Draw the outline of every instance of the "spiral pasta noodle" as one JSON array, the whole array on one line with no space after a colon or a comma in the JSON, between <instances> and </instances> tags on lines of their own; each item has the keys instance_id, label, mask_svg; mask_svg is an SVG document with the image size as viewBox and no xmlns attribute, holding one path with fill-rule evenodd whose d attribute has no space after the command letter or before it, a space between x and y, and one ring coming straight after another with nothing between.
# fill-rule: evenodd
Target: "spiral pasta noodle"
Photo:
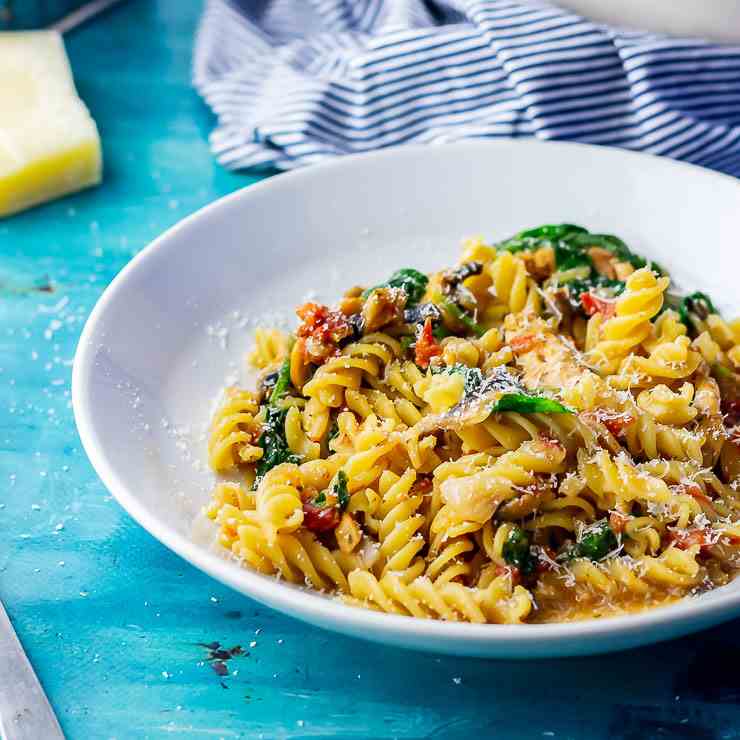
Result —
<instances>
[{"instance_id":1,"label":"spiral pasta noodle","mask_svg":"<svg viewBox=\"0 0 740 740\"><path fill-rule=\"evenodd\" d=\"M729 581L740 566L740 324L723 318L703 293L678 298L668 290L670 280L615 237L560 223L527 230L492 246L479 238L466 241L459 263L429 275L404 267L376 286L350 288L335 307L309 302L299 307L295 333L259 328L248 361L260 373L255 389L228 387L212 418L207 449L210 466L220 477L206 510L220 548L247 568L335 597L351 605L407 617L500 624L565 621L627 613L666 604Z\"/></svg>"},{"instance_id":2,"label":"spiral pasta noodle","mask_svg":"<svg viewBox=\"0 0 740 740\"><path fill-rule=\"evenodd\" d=\"M225 398L212 420L208 449L209 463L216 472L225 472L241 463L253 463L262 457L262 449L255 444L259 435L260 426L256 418L259 408L255 395L248 391L231 388L226 391Z\"/></svg>"},{"instance_id":3,"label":"spiral pasta noodle","mask_svg":"<svg viewBox=\"0 0 740 740\"><path fill-rule=\"evenodd\" d=\"M657 278L647 267L634 272L627 280L624 293L616 300L615 315L603 322L600 314L596 313L589 323L594 326L591 330L596 336L595 343L590 352L592 361L598 366L605 368L613 367L614 363L624 357L649 336L651 329L650 320L657 315L663 305L663 294L669 283L668 277Z\"/></svg>"}]
</instances>

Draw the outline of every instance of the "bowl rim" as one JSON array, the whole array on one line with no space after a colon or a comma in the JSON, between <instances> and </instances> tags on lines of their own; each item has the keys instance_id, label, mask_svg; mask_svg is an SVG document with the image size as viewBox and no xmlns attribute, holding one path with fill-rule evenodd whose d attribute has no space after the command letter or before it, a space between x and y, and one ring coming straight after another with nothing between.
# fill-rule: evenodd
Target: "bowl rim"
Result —
<instances>
[{"instance_id":1,"label":"bowl rim","mask_svg":"<svg viewBox=\"0 0 740 740\"><path fill-rule=\"evenodd\" d=\"M592 156L626 158L637 161L653 160L653 166L664 167L667 175L683 172L732 184L740 192L740 181L728 175L687 163L650 154L589 144L524 139L512 140L455 142L443 146L409 145L349 156L273 176L238 189L204 206L167 229L130 260L103 291L89 315L79 339L74 358L72 377L72 406L78 431L83 447L99 478L126 512L153 537L188 562L217 580L281 612L330 629L356 635L363 631L368 639L385 640L392 633L397 644L438 638L440 648L451 641L462 647L513 645L539 648L533 655L542 655L544 650L561 641L621 635L625 637L658 627L668 621L674 626L666 636L652 635L648 642L657 642L690 631L697 620L719 622L740 615L740 588L714 590L712 600L686 597L675 602L636 613L568 622L517 625L479 624L414 618L355 607L317 592L292 585L239 566L229 557L209 550L177 531L147 509L129 489L109 460L96 432L95 414L87 402L87 390L94 367L95 348L92 341L105 314L132 274L146 269L153 254L175 242L191 223L204 217L218 217L218 213L232 204L267 190L274 190L314 177L317 172L352 168L364 162L386 159L436 155L442 149L475 150L485 147L511 148L556 147L564 151L589 150ZM585 651L565 649L556 654L579 654ZM609 645L586 652L609 652Z\"/></svg>"}]
</instances>

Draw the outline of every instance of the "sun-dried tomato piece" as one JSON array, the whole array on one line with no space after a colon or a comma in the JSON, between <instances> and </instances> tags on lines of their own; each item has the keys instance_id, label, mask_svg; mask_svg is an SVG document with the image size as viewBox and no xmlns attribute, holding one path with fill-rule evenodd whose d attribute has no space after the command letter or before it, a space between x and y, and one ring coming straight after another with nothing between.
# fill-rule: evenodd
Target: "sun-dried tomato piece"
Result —
<instances>
[{"instance_id":1,"label":"sun-dried tomato piece","mask_svg":"<svg viewBox=\"0 0 740 740\"><path fill-rule=\"evenodd\" d=\"M625 428L631 425L635 420L633 416L625 412L612 411L605 409L598 409L596 412L596 417L609 431L613 436L618 436L623 432Z\"/></svg>"},{"instance_id":2,"label":"sun-dried tomato piece","mask_svg":"<svg viewBox=\"0 0 740 740\"><path fill-rule=\"evenodd\" d=\"M427 317L420 335L415 344L415 358L416 364L423 368L427 368L432 358L441 355L443 351L441 345L436 340L433 335L433 326L431 317Z\"/></svg>"},{"instance_id":3,"label":"sun-dried tomato piece","mask_svg":"<svg viewBox=\"0 0 740 740\"><path fill-rule=\"evenodd\" d=\"M532 350L541 341L536 334L530 333L514 336L508 343L511 348L512 352L516 355L524 354Z\"/></svg>"},{"instance_id":4,"label":"sun-dried tomato piece","mask_svg":"<svg viewBox=\"0 0 740 740\"><path fill-rule=\"evenodd\" d=\"M416 480L414 484L412 489L414 494L426 494L432 491L433 486L432 477L425 475L419 475Z\"/></svg>"},{"instance_id":5,"label":"sun-dried tomato piece","mask_svg":"<svg viewBox=\"0 0 740 740\"><path fill-rule=\"evenodd\" d=\"M713 510L715 510L714 503L710 496L707 495L697 483L689 481L684 481L671 487L676 493L683 494L687 494L704 504Z\"/></svg>"},{"instance_id":6,"label":"sun-dried tomato piece","mask_svg":"<svg viewBox=\"0 0 740 740\"><path fill-rule=\"evenodd\" d=\"M552 450L559 452L564 450L562 443L556 438L544 431L540 431L537 440L540 444Z\"/></svg>"},{"instance_id":7,"label":"sun-dried tomato piece","mask_svg":"<svg viewBox=\"0 0 740 740\"><path fill-rule=\"evenodd\" d=\"M586 315L591 316L599 312L605 319L614 316L616 309L616 301L602 298L592 292L582 292L580 296L580 301Z\"/></svg>"},{"instance_id":8,"label":"sun-dried tomato piece","mask_svg":"<svg viewBox=\"0 0 740 740\"><path fill-rule=\"evenodd\" d=\"M325 305L309 302L299 307L296 312L302 322L296 332L297 336L302 343L303 356L306 361L320 364L330 357L338 353L338 343L353 334L353 329L346 315L340 311L334 311Z\"/></svg>"},{"instance_id":9,"label":"sun-dried tomato piece","mask_svg":"<svg viewBox=\"0 0 740 740\"><path fill-rule=\"evenodd\" d=\"M546 557L538 558L535 569L537 574L553 571L556 567L556 552L550 546L545 546L541 548Z\"/></svg>"},{"instance_id":10,"label":"sun-dried tomato piece","mask_svg":"<svg viewBox=\"0 0 740 740\"><path fill-rule=\"evenodd\" d=\"M728 437L727 441L735 447L740 448L740 426L734 426L728 430Z\"/></svg>"},{"instance_id":11,"label":"sun-dried tomato piece","mask_svg":"<svg viewBox=\"0 0 740 740\"><path fill-rule=\"evenodd\" d=\"M341 519L341 512L339 508L335 506L329 506L323 507L317 506L310 502L303 502L303 513L304 515L303 526L313 532L325 532L333 530L337 527Z\"/></svg>"},{"instance_id":12,"label":"sun-dried tomato piece","mask_svg":"<svg viewBox=\"0 0 740 740\"><path fill-rule=\"evenodd\" d=\"M624 532L625 526L630 517L618 511L611 511L609 515L609 525L613 532L620 534Z\"/></svg>"},{"instance_id":13,"label":"sun-dried tomato piece","mask_svg":"<svg viewBox=\"0 0 740 740\"><path fill-rule=\"evenodd\" d=\"M519 568L515 566L505 566L497 565L495 569L495 573L497 577L504 575L509 575L513 586L521 585L521 572Z\"/></svg>"},{"instance_id":14,"label":"sun-dried tomato piece","mask_svg":"<svg viewBox=\"0 0 740 740\"><path fill-rule=\"evenodd\" d=\"M668 540L680 549L685 550L695 545L699 545L702 553L713 544L709 537L708 533L704 530L700 529L692 529L690 530L670 531L668 534Z\"/></svg>"},{"instance_id":15,"label":"sun-dried tomato piece","mask_svg":"<svg viewBox=\"0 0 740 740\"><path fill-rule=\"evenodd\" d=\"M591 419L604 425L611 434L618 438L623 433L624 429L631 425L636 420L633 416L626 412L621 412L603 408L599 408L589 411L583 412L582 417L585 419Z\"/></svg>"}]
</instances>

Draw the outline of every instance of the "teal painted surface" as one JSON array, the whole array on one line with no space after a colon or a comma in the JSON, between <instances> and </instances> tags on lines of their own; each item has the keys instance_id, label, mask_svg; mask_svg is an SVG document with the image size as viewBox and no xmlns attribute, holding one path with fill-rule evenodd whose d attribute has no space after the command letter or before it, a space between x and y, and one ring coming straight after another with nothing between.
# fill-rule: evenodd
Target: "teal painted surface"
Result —
<instances>
[{"instance_id":1,"label":"teal painted surface","mask_svg":"<svg viewBox=\"0 0 740 740\"><path fill-rule=\"evenodd\" d=\"M86 0L0 0L0 29L20 30L37 28L52 23L85 4Z\"/></svg>"},{"instance_id":2,"label":"teal painted surface","mask_svg":"<svg viewBox=\"0 0 740 740\"><path fill-rule=\"evenodd\" d=\"M213 163L205 143L211 117L188 85L190 50L199 4L136 0L67 39L79 89L99 123L105 147L106 173L104 186L0 223L0 594L69 738L263 737L442 738L469 737L528 738L740 738L739 622L693 637L638 651L588 659L518 663L447 658L405 652L331 635L267 610L211 580L170 553L130 520L100 484L80 447L69 403L71 360L83 322L106 284L136 252L171 224L206 203L256 179L225 172ZM226 649L238 644L249 654L228 660L229 676L219 677L209 664L203 644L219 641ZM53 293L38 290L51 282Z\"/></svg>"}]
</instances>

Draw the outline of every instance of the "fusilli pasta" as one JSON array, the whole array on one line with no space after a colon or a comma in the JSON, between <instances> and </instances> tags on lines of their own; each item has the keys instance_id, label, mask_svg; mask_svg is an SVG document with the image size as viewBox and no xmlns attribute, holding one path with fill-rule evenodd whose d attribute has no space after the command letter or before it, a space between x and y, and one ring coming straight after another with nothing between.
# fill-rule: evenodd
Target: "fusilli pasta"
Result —
<instances>
[{"instance_id":1,"label":"fusilli pasta","mask_svg":"<svg viewBox=\"0 0 740 740\"><path fill-rule=\"evenodd\" d=\"M292 336L272 329L257 329L250 363L261 372L255 391L229 387L212 421L207 453L214 472L231 476L217 484L206 512L218 529L218 544L247 567L339 597L347 603L397 615L482 623L550 622L605 616L657 606L728 582L740 564L740 321L727 322L701 292L677 300L668 290L669 278L616 238L564 223L534 228L492 246L477 238L464 243L461 263L430 275L405 267L375 287L350 289L335 308L308 302L296 310L301 322Z\"/></svg>"}]
</instances>

